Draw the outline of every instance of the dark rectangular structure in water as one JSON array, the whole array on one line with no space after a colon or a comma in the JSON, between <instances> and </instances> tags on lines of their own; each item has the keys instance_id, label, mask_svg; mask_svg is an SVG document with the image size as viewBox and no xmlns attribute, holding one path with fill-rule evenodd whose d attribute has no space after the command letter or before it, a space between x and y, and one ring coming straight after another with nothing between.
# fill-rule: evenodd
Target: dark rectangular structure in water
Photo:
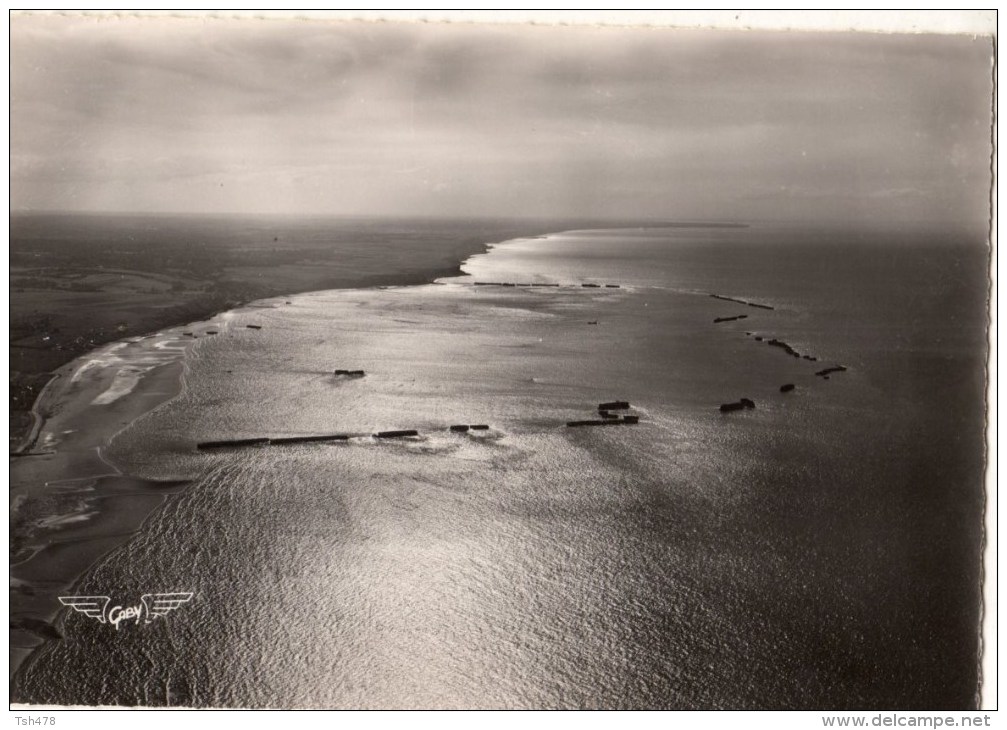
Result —
<instances>
[{"instance_id":1,"label":"dark rectangular structure in water","mask_svg":"<svg viewBox=\"0 0 1007 730\"><path fill-rule=\"evenodd\" d=\"M196 445L198 449L208 449L238 447L260 445L269 443L270 439L263 437L258 438L240 439L200 442Z\"/></svg>"},{"instance_id":2,"label":"dark rectangular structure in water","mask_svg":"<svg viewBox=\"0 0 1007 730\"><path fill-rule=\"evenodd\" d=\"M624 410L630 408L630 403L627 401L614 401L610 402L605 402L598 404L598 410Z\"/></svg>"},{"instance_id":3,"label":"dark rectangular structure in water","mask_svg":"<svg viewBox=\"0 0 1007 730\"><path fill-rule=\"evenodd\" d=\"M321 435L303 436L272 438L268 440L271 445L277 445L318 442L341 441L349 441L350 434L330 434L328 435Z\"/></svg>"},{"instance_id":4,"label":"dark rectangular structure in water","mask_svg":"<svg viewBox=\"0 0 1007 730\"><path fill-rule=\"evenodd\" d=\"M396 438L418 436L419 434L417 430L392 430L379 432L374 434L374 438Z\"/></svg>"}]
</instances>

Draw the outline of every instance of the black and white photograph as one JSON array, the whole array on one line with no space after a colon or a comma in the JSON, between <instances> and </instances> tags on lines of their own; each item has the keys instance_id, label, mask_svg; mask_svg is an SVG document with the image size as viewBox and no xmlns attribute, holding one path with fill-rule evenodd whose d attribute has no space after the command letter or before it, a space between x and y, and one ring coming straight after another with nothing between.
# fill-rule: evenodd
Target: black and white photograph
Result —
<instances>
[{"instance_id":1,"label":"black and white photograph","mask_svg":"<svg viewBox=\"0 0 1007 730\"><path fill-rule=\"evenodd\" d=\"M475 10L460 20L27 11L9 14L10 703L22 707L379 710L701 710L968 713L997 708L985 666L997 625L984 591L995 584L995 486L987 482L996 412L990 337L995 331L996 11L961 12L979 29L832 30L758 27L759 10L724 28L642 23L504 22Z\"/></svg>"}]
</instances>

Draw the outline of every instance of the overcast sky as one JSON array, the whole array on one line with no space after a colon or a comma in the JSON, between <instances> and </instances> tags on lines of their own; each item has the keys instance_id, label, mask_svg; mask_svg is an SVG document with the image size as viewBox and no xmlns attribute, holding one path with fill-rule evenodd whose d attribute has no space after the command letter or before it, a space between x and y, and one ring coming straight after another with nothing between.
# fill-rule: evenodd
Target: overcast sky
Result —
<instances>
[{"instance_id":1,"label":"overcast sky","mask_svg":"<svg viewBox=\"0 0 1007 730\"><path fill-rule=\"evenodd\" d=\"M893 222L986 220L989 187L991 41L970 36L737 32L245 20L105 19L17 16L11 19L11 196L13 209L53 210L628 217L831 220L857 218Z\"/></svg>"}]
</instances>

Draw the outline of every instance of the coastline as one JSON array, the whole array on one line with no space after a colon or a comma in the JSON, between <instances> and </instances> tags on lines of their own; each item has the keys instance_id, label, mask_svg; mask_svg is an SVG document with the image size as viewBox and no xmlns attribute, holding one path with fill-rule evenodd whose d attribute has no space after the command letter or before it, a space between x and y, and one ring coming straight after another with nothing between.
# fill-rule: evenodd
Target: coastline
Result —
<instances>
[{"instance_id":1,"label":"coastline","mask_svg":"<svg viewBox=\"0 0 1007 730\"><path fill-rule=\"evenodd\" d=\"M279 298L310 294L315 290L258 298L199 319L140 336L107 343L58 367L32 406L34 421L31 431L10 457L11 490L10 678L51 641L61 639L58 595L66 595L85 573L132 538L154 512L188 485L187 481L153 481L129 475L102 453L118 434L185 392L186 359L208 329L226 335L228 314L275 304ZM426 285L444 278L468 276L463 267L473 256L482 256L517 236L483 244L482 249L447 269L432 270L425 281L416 281L416 276L399 276L399 281L334 289L339 290L367 290ZM141 373L130 390L114 397L109 404L94 400L110 392L120 371L117 360L130 361L147 358L164 361ZM40 485L56 489L54 494L38 494ZM106 410L96 416L96 401Z\"/></svg>"},{"instance_id":2,"label":"coastline","mask_svg":"<svg viewBox=\"0 0 1007 730\"><path fill-rule=\"evenodd\" d=\"M32 418L32 425L9 452L9 457L29 457L47 420L45 410L54 385L61 377L60 373L79 360L85 359L109 345L138 338L149 337L166 330L187 326L191 323L208 320L228 311L254 305L258 302L281 297L335 289L377 288L383 286L400 286L421 285L439 278L463 275L462 261L451 268L438 269L425 274L426 278L415 276L391 276L383 278L380 282L364 286L332 287L289 290L247 300L240 300L223 309L218 306L198 307L186 311L187 316L184 320L167 322L128 336L95 341L93 348L86 352L74 355L58 365L37 395L29 412ZM471 255L480 255L494 243L483 243L484 250ZM215 300L207 303L215 306Z\"/></svg>"},{"instance_id":3,"label":"coastline","mask_svg":"<svg viewBox=\"0 0 1007 730\"><path fill-rule=\"evenodd\" d=\"M360 636L360 662L390 633L398 635L384 667L398 675L400 647L437 613L441 595L424 593L424 578L457 556L471 585L480 586L485 570L552 544L553 526L567 529L549 563L534 563L540 576L568 575L573 595L597 595L596 584L569 567L568 545L584 546L584 514L602 513L600 527L614 537L596 541L583 565L605 564L613 599L653 590L652 566L670 564L673 572L653 596L678 606L675 587L688 580L702 591L688 597L682 632L702 638L709 624L693 622L705 606L724 606L742 628L724 646L757 662L775 655L781 628L794 631L783 645L795 672L784 671L769 684L800 679L800 669L837 648L860 658L863 644L834 639L805 606L840 604L848 634L874 625L873 587L880 582L962 592L969 580L908 570L897 559L903 549L968 558L967 537L934 548L909 534L943 522L959 495L944 493L943 462L966 455L958 449L910 451L913 443L946 443L946 418L913 393L950 381L914 354L873 356L877 336L827 337L866 317L858 301L804 298L803 283L780 286L774 268L753 281L750 268L706 288L646 286L649 269L628 270L615 297L575 285L554 290L469 287L477 281L531 281L529 273L553 270L533 257L522 267L521 252L548 257L564 246L509 239L494 259L462 265L469 276L387 291L337 290L281 299L264 300L225 316L231 329L223 343L200 343L182 367L183 395L112 442L106 453L138 476L199 479L189 488L100 479L105 534L123 544L93 565L68 593L135 595L154 587L200 591L206 609L188 625L186 684L169 700L173 704L247 704L262 696L240 689L229 695L234 675L209 683L201 672L223 653L244 667L278 636L276 616L302 616L301 599L331 592L330 606L370 585L356 615L320 635L308 630L285 656L309 657L315 646L331 651ZM90 665L94 642L105 643L108 629L63 610L66 640L47 642L12 679L19 695L42 701L80 697L146 705L143 657L130 642L109 642L109 674L68 676L63 694L53 694L60 671ZM216 457L200 457L191 445L202 437L319 434L331 425L342 430L413 426L432 436L421 443L332 450L323 447ZM901 627L871 640L888 648L943 625L942 651L970 660L957 632L970 609L964 601L948 620L918 611L921 604L886 596L880 609ZM641 408L646 422L640 429L564 430L561 424L577 407L619 396ZM866 508L895 522L889 537L851 555L848 538ZM784 337L799 349L852 365L850 373L824 383L812 372L821 368L772 345L767 336ZM245 654L209 627L225 626L237 607L256 619ZM480 444L432 430L475 420L492 423L502 438ZM793 605L784 611L759 596L782 560L795 567L795 580L777 583ZM424 609L389 614L393 632L370 611L396 594ZM879 321L888 333L902 331L908 286ZM720 415L716 404L742 394L756 398L759 408L733 416ZM919 469L936 474L921 512L906 514L899 507L920 494ZM365 388L331 380L331 366L366 367ZM508 611L519 630L538 607L535 589ZM875 690L867 670L857 677L857 697L898 696L899 685ZM465 563L472 546L496 546L477 531L509 541L507 550L475 554L491 560ZM907 457L891 461L884 444L873 450L871 433L890 433ZM562 281L610 280L607 266L600 278L569 267L550 277ZM418 550L420 566L400 560L401 524ZM561 600L565 608L542 612L562 631L577 606ZM150 634L142 645L158 654L182 643ZM149 516L141 525L117 529L111 513ZM481 490L486 464L500 465L507 477ZM521 529L499 529L499 515L517 507ZM667 334L639 360L635 348L656 330ZM626 625L663 631L669 624L633 615ZM261 613L261 590L276 590L277 606ZM483 615L492 623L501 617L490 590ZM710 563L674 562L681 553L715 557ZM753 317L716 325L716 318L741 310ZM316 686L310 667L326 667L312 660L297 686ZM726 693L760 705L765 687L746 694ZM626 564L637 566L639 580L620 583ZM935 332L947 332L954 319L939 313ZM750 549L775 534L771 555ZM780 382L797 382L796 394L776 395ZM777 313L746 310L752 302L774 304ZM581 478L579 457L592 458L590 476ZM643 503L663 516L656 523L637 509ZM891 663L924 661L910 649ZM583 644L574 631L564 645L578 653ZM458 525L480 525L459 544ZM371 578L387 573L396 579L394 590ZM343 391L318 399L316 383ZM319 706L349 699L320 693ZM610 600L602 600L595 615L609 615ZM892 485L893 500L879 493L878 484ZM551 578L536 585L547 593L556 587ZM918 666L944 681L940 667ZM745 625L753 611L767 623ZM707 672L696 665L697 689ZM429 346L409 351L418 336ZM900 391L907 369L913 386ZM170 367L146 379L172 376ZM455 633L454 616L442 628ZM725 479L716 464L730 464Z\"/></svg>"},{"instance_id":4,"label":"coastline","mask_svg":"<svg viewBox=\"0 0 1007 730\"><path fill-rule=\"evenodd\" d=\"M38 438L45 421L42 410L46 404L48 395L55 382L60 378L60 374L53 374L51 378L46 382L32 406L30 413L32 420L32 425L28 432L17 446L12 450L10 455L18 457L32 455L30 452Z\"/></svg>"},{"instance_id":5,"label":"coastline","mask_svg":"<svg viewBox=\"0 0 1007 730\"><path fill-rule=\"evenodd\" d=\"M195 342L184 342L179 333L171 332L102 348L61 368L48 391L47 407L53 410L37 431L43 447L39 451L13 460L10 466L11 572L11 677L23 660L47 639L60 636L53 622L61 608L55 598L70 588L84 572L132 537L154 509L185 486L183 482L145 480L127 474L101 452L119 433L184 391L184 357ZM160 360L144 373L129 392L107 404L97 416L93 401L111 388L120 369L116 365L95 368L93 362L113 348L151 351Z\"/></svg>"},{"instance_id":6,"label":"coastline","mask_svg":"<svg viewBox=\"0 0 1007 730\"><path fill-rule=\"evenodd\" d=\"M379 278L379 283L371 283L360 286L339 286L303 289L294 289L236 302L227 308L209 307L193 310L185 320L170 322L144 331L138 334L95 342L95 346L87 352L75 355L58 365L35 399L30 410L33 422L31 427L16 447L10 450L9 457L35 456L29 452L35 445L47 419L44 411L54 385L60 378L62 372L79 360L83 360L107 346L121 342L150 337L167 330L188 327L193 324L206 321L230 311L258 305L257 303L279 298L321 291L348 289L378 289L383 287L424 285L439 279L466 275L462 267L471 257L485 255L494 247L514 238L544 238L550 233L524 236L519 234L500 241L483 242L481 250L470 254L451 267L431 270L421 276L411 275L391 275Z\"/></svg>"}]
</instances>

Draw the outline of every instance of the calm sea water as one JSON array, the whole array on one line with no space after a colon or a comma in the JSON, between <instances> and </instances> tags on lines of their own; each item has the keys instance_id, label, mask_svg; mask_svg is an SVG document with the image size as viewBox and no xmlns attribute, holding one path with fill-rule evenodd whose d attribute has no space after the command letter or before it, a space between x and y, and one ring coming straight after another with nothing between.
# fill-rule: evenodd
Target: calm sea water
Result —
<instances>
[{"instance_id":1,"label":"calm sea water","mask_svg":"<svg viewBox=\"0 0 1007 730\"><path fill-rule=\"evenodd\" d=\"M287 298L220 317L222 335L199 340L187 362L184 393L117 436L107 455L128 472L153 478L190 478L191 486L150 517L142 532L87 573L75 592L131 597L154 591L195 591L194 601L162 621L113 629L75 614L60 617L64 639L37 651L12 682L15 700L59 703L268 707L713 708L963 708L975 705L980 597L987 251L968 237L749 228L581 231L510 242L467 262L468 276L419 287L323 292ZM196 452L196 440L396 429L419 428L422 438ZM596 404L613 398L630 400L642 417L639 426L567 429L565 421L596 417ZM472 282L561 283L563 287L475 287ZM718 406L743 396L757 408L723 415ZM765 342L777 337L816 361L792 357ZM490 424L479 434L451 434L449 424ZM365 369L363 379L336 379L333 368ZM714 299L710 292L768 305L772 310ZM849 368L824 380L813 373L836 363Z\"/></svg>"}]
</instances>

